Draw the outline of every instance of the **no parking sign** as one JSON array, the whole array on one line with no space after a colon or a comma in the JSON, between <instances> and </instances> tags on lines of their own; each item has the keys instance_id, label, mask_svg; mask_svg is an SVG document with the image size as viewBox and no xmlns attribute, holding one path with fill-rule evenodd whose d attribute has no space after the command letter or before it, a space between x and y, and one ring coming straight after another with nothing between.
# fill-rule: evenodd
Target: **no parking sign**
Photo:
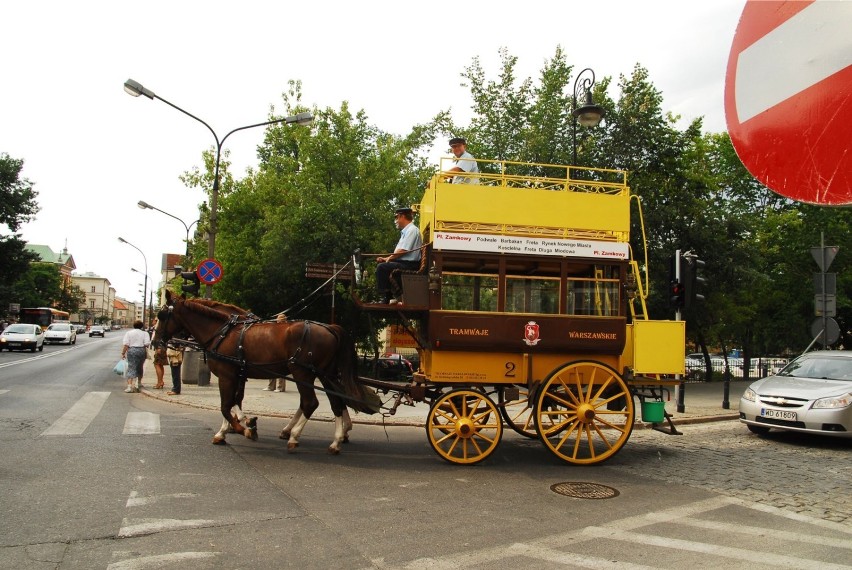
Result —
<instances>
[{"instance_id":1,"label":"no parking sign","mask_svg":"<svg viewBox=\"0 0 852 570\"><path fill-rule=\"evenodd\" d=\"M223 269L221 264L216 259L208 258L198 264L196 269L196 273L200 281L208 285L212 285L220 281L223 275Z\"/></svg>"}]
</instances>

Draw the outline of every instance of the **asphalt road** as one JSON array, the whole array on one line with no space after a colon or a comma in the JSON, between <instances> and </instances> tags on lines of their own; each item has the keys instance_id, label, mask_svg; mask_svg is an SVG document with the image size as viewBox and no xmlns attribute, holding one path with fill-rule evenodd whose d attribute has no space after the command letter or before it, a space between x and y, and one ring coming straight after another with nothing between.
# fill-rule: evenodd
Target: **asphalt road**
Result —
<instances>
[{"instance_id":1,"label":"asphalt road","mask_svg":"<svg viewBox=\"0 0 852 570\"><path fill-rule=\"evenodd\" d=\"M779 436L759 439L734 420L683 426L683 436L668 436L649 430L636 430L623 450L605 464L592 467L567 466L545 451L540 443L506 431L499 452L478 466L462 467L443 462L429 447L422 427L357 425L341 456L326 454L334 426L326 422L310 422L296 453L288 454L277 434L284 420L262 419L258 442L230 435L227 447L208 443L222 420L218 413L122 392L124 381L110 372L119 352L120 334L108 334L105 339L81 337L75 347L49 346L41 353L0 353L0 477L4 515L0 521L0 568L54 569L241 568L695 568L852 568L852 500L847 489L852 476L849 441Z\"/></svg>"}]
</instances>

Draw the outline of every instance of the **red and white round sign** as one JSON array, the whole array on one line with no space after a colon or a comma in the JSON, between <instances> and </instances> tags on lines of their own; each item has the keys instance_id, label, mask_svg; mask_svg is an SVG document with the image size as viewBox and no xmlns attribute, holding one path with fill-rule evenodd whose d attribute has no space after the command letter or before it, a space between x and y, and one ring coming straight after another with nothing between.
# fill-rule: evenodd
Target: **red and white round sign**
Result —
<instances>
[{"instance_id":1,"label":"red and white round sign","mask_svg":"<svg viewBox=\"0 0 852 570\"><path fill-rule=\"evenodd\" d=\"M852 205L852 1L818 0L748 0L745 5L733 42L726 73L725 104L728 130L739 157L751 174L773 191L795 200L818 205Z\"/></svg>"}]
</instances>

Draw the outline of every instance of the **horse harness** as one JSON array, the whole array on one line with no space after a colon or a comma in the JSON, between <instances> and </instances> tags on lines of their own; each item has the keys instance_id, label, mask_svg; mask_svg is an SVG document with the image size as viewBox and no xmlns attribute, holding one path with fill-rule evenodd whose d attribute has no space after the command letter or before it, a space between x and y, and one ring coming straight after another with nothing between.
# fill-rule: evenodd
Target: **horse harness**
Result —
<instances>
[{"instance_id":1,"label":"horse harness","mask_svg":"<svg viewBox=\"0 0 852 570\"><path fill-rule=\"evenodd\" d=\"M244 383L248 378L248 367L253 366L260 368L257 364L248 363L244 356L244 339L247 331L257 323L277 321L266 321L251 313L244 315L232 314L226 323L208 339L200 343L181 342L189 346L193 345L203 351L206 359L208 355L217 360L230 363L238 367L238 379ZM325 377L324 373L312 363L313 357L313 351L302 349L307 345L312 325L318 325L324 328L333 335L339 343L341 339L339 333L326 324L314 321L306 320L302 321L288 321L288 323L300 322L304 323L302 335L300 343L295 352L287 361L288 365L299 366L308 370L321 380L334 380ZM218 349L234 328L241 325L237 347L237 356L231 356L219 353ZM171 317L172 307L168 305L166 313L166 306L161 312L163 321ZM205 346L216 339L209 350ZM308 360L300 360L299 356L306 356Z\"/></svg>"}]
</instances>

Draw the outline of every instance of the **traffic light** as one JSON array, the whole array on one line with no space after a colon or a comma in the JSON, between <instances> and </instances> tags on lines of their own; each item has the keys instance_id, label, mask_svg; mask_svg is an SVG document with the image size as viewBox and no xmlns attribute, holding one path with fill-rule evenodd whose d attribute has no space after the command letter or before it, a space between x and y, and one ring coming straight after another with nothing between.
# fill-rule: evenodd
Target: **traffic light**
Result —
<instances>
[{"instance_id":1,"label":"traffic light","mask_svg":"<svg viewBox=\"0 0 852 570\"><path fill-rule=\"evenodd\" d=\"M689 307L698 302L703 302L705 299L704 295L699 293L699 289L703 289L706 284L706 279L699 273L706 266L705 262L693 256L688 256L684 255L681 267L682 271L685 297L684 307Z\"/></svg>"},{"instance_id":2,"label":"traffic light","mask_svg":"<svg viewBox=\"0 0 852 570\"><path fill-rule=\"evenodd\" d=\"M675 254L670 257L670 282L669 303L672 308L678 310L684 307L685 302L683 281L681 277L681 259L680 252L678 249Z\"/></svg>"},{"instance_id":3,"label":"traffic light","mask_svg":"<svg viewBox=\"0 0 852 570\"><path fill-rule=\"evenodd\" d=\"M182 291L197 296L199 295L200 287L200 279L195 271L185 271L180 274L183 279L189 283L184 282L181 286Z\"/></svg>"},{"instance_id":4,"label":"traffic light","mask_svg":"<svg viewBox=\"0 0 852 570\"><path fill-rule=\"evenodd\" d=\"M671 306L677 309L683 308L685 304L685 294L684 285L676 280L671 282L670 295L670 302Z\"/></svg>"}]
</instances>

